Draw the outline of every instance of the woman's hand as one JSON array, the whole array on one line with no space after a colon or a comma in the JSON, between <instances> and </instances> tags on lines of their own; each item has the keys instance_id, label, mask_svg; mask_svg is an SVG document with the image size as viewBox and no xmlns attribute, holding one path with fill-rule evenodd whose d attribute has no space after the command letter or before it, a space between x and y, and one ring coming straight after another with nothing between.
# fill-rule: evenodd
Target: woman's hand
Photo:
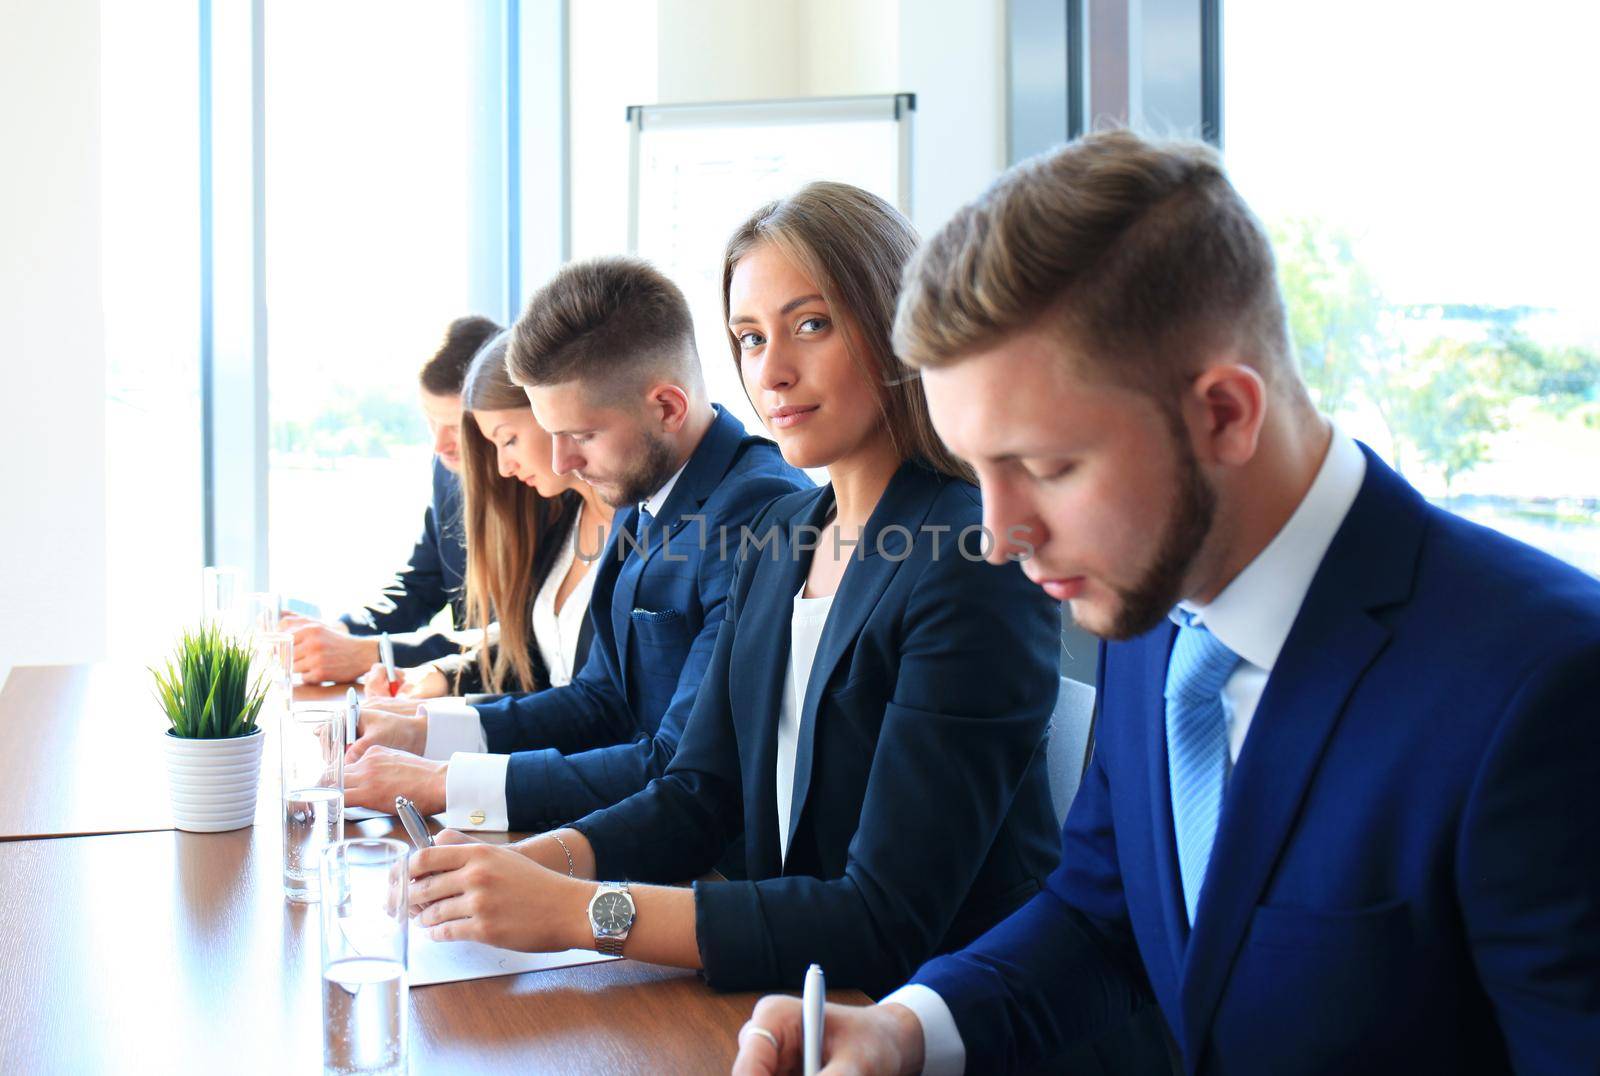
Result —
<instances>
[{"instance_id":1,"label":"woman's hand","mask_svg":"<svg viewBox=\"0 0 1600 1076\"><path fill-rule=\"evenodd\" d=\"M363 680L366 699L370 701L386 700L406 695L407 669L396 668L395 682L390 680L382 663L378 662L373 664L364 675ZM398 682L398 688L392 691L390 686Z\"/></svg>"},{"instance_id":2,"label":"woman's hand","mask_svg":"<svg viewBox=\"0 0 1600 1076\"><path fill-rule=\"evenodd\" d=\"M439 698L449 694L450 687L448 677L433 665L410 670L399 692L400 696L419 699Z\"/></svg>"},{"instance_id":3,"label":"woman's hand","mask_svg":"<svg viewBox=\"0 0 1600 1076\"><path fill-rule=\"evenodd\" d=\"M549 952L589 946L594 938L587 919L587 905L594 886L543 867L513 848L479 843L453 830L445 830L437 837L435 846L412 854L410 905L422 908L416 919L433 940L470 940L525 952Z\"/></svg>"},{"instance_id":4,"label":"woman's hand","mask_svg":"<svg viewBox=\"0 0 1600 1076\"><path fill-rule=\"evenodd\" d=\"M433 665L423 665L408 669L396 669L395 681L389 680L382 664L373 665L366 675L364 681L367 701L377 704L398 700L418 700L443 697L449 693L449 679ZM398 683L398 689L391 694L391 685Z\"/></svg>"},{"instance_id":5,"label":"woman's hand","mask_svg":"<svg viewBox=\"0 0 1600 1076\"><path fill-rule=\"evenodd\" d=\"M544 867L557 873L587 880L595 879L595 857L586 837L574 829L561 829L522 840L510 846L521 854Z\"/></svg>"}]
</instances>

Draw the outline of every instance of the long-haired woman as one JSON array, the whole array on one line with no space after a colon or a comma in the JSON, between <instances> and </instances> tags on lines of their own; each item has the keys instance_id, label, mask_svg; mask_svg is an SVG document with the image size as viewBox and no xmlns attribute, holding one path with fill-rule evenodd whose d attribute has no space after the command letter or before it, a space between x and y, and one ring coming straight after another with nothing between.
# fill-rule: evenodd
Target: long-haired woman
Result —
<instances>
[{"instance_id":1,"label":"long-haired woman","mask_svg":"<svg viewBox=\"0 0 1600 1076\"><path fill-rule=\"evenodd\" d=\"M553 472L550 436L537 424L523 390L511 382L504 365L509 333L491 339L474 358L461 391L465 417L462 426L463 531L467 548L465 582L467 623L482 633L478 644L463 652L405 672L400 693L421 699L449 694L528 692L566 684L582 664L589 641L587 610L593 581L591 569L603 546L613 512L581 479ZM369 676L368 693L387 697L387 683L380 665Z\"/></svg>"},{"instance_id":2,"label":"long-haired woman","mask_svg":"<svg viewBox=\"0 0 1600 1076\"><path fill-rule=\"evenodd\" d=\"M812 961L825 966L829 983L886 991L928 957L964 945L1035 894L1058 856L1042 743L1057 690L1058 606L1025 580L1018 564L987 565L977 489L932 430L920 382L892 353L890 331L901 271L916 242L901 214L867 191L820 182L757 212L729 241L722 277L729 341L748 395L790 464L828 469L829 485L779 498L758 518L727 602L728 615L674 760L662 778L613 807L510 849L468 843L458 834L412 858L418 918L437 938L470 938L532 951L592 946L647 961L696 968L718 989L796 987ZM669 883L705 876L737 840L746 878L696 882L693 887L595 884L594 878Z\"/></svg>"}]
</instances>

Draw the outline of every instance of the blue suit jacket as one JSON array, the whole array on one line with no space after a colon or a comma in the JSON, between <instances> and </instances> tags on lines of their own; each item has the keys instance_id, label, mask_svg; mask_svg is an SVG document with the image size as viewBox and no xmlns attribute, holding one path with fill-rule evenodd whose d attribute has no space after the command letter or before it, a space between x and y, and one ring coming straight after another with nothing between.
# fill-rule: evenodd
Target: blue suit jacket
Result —
<instances>
[{"instance_id":1,"label":"blue suit jacket","mask_svg":"<svg viewBox=\"0 0 1600 1076\"><path fill-rule=\"evenodd\" d=\"M925 957L965 944L1033 896L1057 861L1056 832L1041 745L1057 691L1056 604L1025 579L1017 565L996 567L960 556L959 533L982 522L975 488L908 462L890 482L842 579L815 656L799 727L786 859L781 859L776 802L776 723L789 655L792 601L809 572L815 535L834 504L831 486L778 500L751 529L773 541L744 555L712 662L674 762L643 793L576 823L595 848L598 876L674 883L706 873L741 829L748 880L696 884L697 933L706 978L721 990L799 986L811 961L825 966L830 984L881 992L899 983ZM976 555L982 544L974 531L965 543Z\"/></svg>"},{"instance_id":2,"label":"blue suit jacket","mask_svg":"<svg viewBox=\"0 0 1600 1076\"><path fill-rule=\"evenodd\" d=\"M710 658L736 564L740 533L773 498L811 484L804 474L786 464L772 441L746 434L740 422L718 406L716 418L691 457L654 524L639 536L636 506L617 512L613 535L597 565L590 603L593 636L586 663L567 686L479 705L478 710L492 753L512 753L506 788L510 828L528 830L551 828L628 797L664 771L673 754Z\"/></svg>"},{"instance_id":3,"label":"blue suit jacket","mask_svg":"<svg viewBox=\"0 0 1600 1076\"><path fill-rule=\"evenodd\" d=\"M440 632L425 630L434 616L447 605L451 608L453 625L458 631L466 627L464 583L466 553L462 519L462 498L459 479L434 456L432 463L432 499L424 517L423 529L408 563L372 602L359 611L340 617L354 635L391 634L397 664L405 668L461 651L460 640Z\"/></svg>"},{"instance_id":4,"label":"blue suit jacket","mask_svg":"<svg viewBox=\"0 0 1600 1076\"><path fill-rule=\"evenodd\" d=\"M1184 922L1167 777L1163 690L1173 626L1102 649L1101 711L1094 757L1064 831L1062 864L1040 896L964 953L926 965L917 975L951 1004L974 1071L1002 1071L1049 1055L1154 992L1191 1073L1598 1071L1600 1060L1600 583L1536 550L1432 507L1369 451L1367 479L1323 560L1263 693L1231 778L1192 934Z\"/></svg>"}]
</instances>

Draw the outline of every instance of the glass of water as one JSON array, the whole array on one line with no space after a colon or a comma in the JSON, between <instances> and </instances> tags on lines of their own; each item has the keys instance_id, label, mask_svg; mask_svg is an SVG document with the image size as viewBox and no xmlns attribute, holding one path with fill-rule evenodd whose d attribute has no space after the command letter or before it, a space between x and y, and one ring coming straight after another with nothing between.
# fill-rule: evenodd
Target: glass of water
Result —
<instances>
[{"instance_id":1,"label":"glass of water","mask_svg":"<svg viewBox=\"0 0 1600 1076\"><path fill-rule=\"evenodd\" d=\"M321 920L325 1074L397 1074L406 1072L408 883L408 846L395 839L353 839L338 842L324 851L321 864Z\"/></svg>"},{"instance_id":2,"label":"glass of water","mask_svg":"<svg viewBox=\"0 0 1600 1076\"><path fill-rule=\"evenodd\" d=\"M256 634L253 640L257 670L268 679L269 702L274 712L281 713L292 706L293 680L293 653L294 635L284 632L266 632Z\"/></svg>"},{"instance_id":3,"label":"glass of water","mask_svg":"<svg viewBox=\"0 0 1600 1076\"><path fill-rule=\"evenodd\" d=\"M239 605L243 591L242 572L236 567L206 566L203 571L203 610L202 615L204 622L218 625L228 631L235 631L238 626Z\"/></svg>"},{"instance_id":4,"label":"glass of water","mask_svg":"<svg viewBox=\"0 0 1600 1076\"><path fill-rule=\"evenodd\" d=\"M321 855L326 848L343 839L343 759L345 748L345 713L329 709L289 709L280 720L281 792L283 803L283 883L287 899L297 902L313 902L318 899Z\"/></svg>"},{"instance_id":5,"label":"glass of water","mask_svg":"<svg viewBox=\"0 0 1600 1076\"><path fill-rule=\"evenodd\" d=\"M251 592L245 594L240 604L241 610L241 619L245 629L253 634L274 633L280 631L281 607L279 595L271 592Z\"/></svg>"}]
</instances>

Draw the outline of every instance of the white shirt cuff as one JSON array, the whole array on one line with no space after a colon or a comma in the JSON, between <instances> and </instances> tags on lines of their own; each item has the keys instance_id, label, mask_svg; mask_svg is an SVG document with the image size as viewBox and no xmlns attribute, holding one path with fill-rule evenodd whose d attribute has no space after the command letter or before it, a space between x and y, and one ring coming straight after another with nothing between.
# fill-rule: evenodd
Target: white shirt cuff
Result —
<instances>
[{"instance_id":1,"label":"white shirt cuff","mask_svg":"<svg viewBox=\"0 0 1600 1076\"><path fill-rule=\"evenodd\" d=\"M446 826L463 831L473 830L504 831L509 830L506 792L505 792L510 756L478 753L458 752L451 756L446 774L447 800L443 821Z\"/></svg>"},{"instance_id":2,"label":"white shirt cuff","mask_svg":"<svg viewBox=\"0 0 1600 1076\"><path fill-rule=\"evenodd\" d=\"M448 760L457 752L481 753L487 750L487 739L475 708L457 696L429 700L418 705L417 714L425 719L427 728L424 757L435 760Z\"/></svg>"},{"instance_id":3,"label":"white shirt cuff","mask_svg":"<svg viewBox=\"0 0 1600 1076\"><path fill-rule=\"evenodd\" d=\"M961 1076L965 1068L965 1048L956 1023L947 1005L937 992L922 984L907 984L882 999L879 1004L899 1004L911 1010L921 1024L924 1040L924 1059L923 1076Z\"/></svg>"}]
</instances>

